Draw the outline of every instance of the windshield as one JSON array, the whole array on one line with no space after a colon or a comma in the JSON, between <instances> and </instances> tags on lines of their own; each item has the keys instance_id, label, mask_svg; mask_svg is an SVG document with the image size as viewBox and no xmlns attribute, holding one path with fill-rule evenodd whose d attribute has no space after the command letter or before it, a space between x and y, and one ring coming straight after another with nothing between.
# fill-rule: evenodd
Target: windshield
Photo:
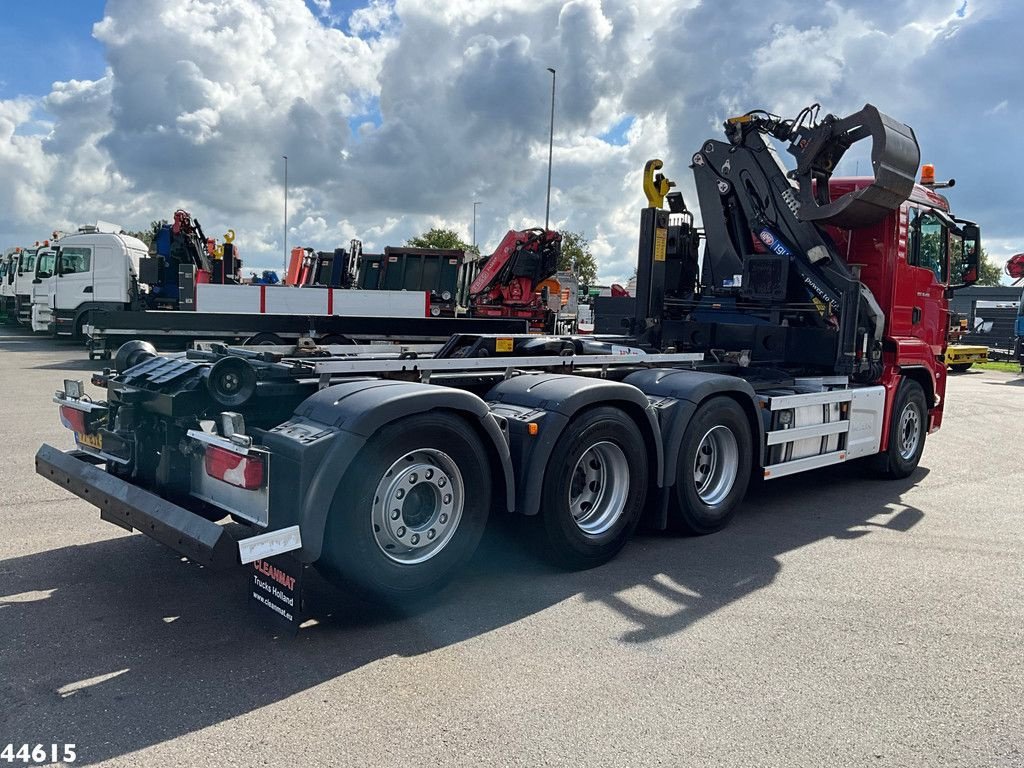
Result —
<instances>
[{"instance_id":1,"label":"windshield","mask_svg":"<svg viewBox=\"0 0 1024 768\"><path fill-rule=\"evenodd\" d=\"M53 275L56 258L56 253L53 251L45 251L38 255L36 270L36 276L40 278L47 278Z\"/></svg>"}]
</instances>

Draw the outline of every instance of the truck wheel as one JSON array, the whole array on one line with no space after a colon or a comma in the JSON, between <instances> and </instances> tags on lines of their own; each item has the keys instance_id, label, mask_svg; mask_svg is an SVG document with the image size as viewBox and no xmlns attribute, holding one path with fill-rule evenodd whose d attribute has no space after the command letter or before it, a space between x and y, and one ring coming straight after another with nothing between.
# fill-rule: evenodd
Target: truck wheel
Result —
<instances>
[{"instance_id":1,"label":"truck wheel","mask_svg":"<svg viewBox=\"0 0 1024 768\"><path fill-rule=\"evenodd\" d=\"M648 460L643 436L634 421L619 408L599 407L582 413L569 423L554 446L543 483L541 514L549 553L559 565L578 569L591 568L609 561L623 548L639 521L645 499L648 480Z\"/></svg>"},{"instance_id":2,"label":"truck wheel","mask_svg":"<svg viewBox=\"0 0 1024 768\"><path fill-rule=\"evenodd\" d=\"M278 335L267 332L261 332L247 339L242 343L246 346L283 346L285 343Z\"/></svg>"},{"instance_id":3,"label":"truck wheel","mask_svg":"<svg viewBox=\"0 0 1024 768\"><path fill-rule=\"evenodd\" d=\"M422 414L399 420L379 431L356 457L339 485L327 520L322 556L318 566L339 586L360 588L365 593L391 600L416 599L442 586L451 573L474 553L486 526L491 500L491 470L481 440L467 422L450 414Z\"/></svg>"},{"instance_id":4,"label":"truck wheel","mask_svg":"<svg viewBox=\"0 0 1024 768\"><path fill-rule=\"evenodd\" d=\"M328 334L320 339L318 343L321 345L352 345L355 343L349 338L339 334Z\"/></svg>"},{"instance_id":5,"label":"truck wheel","mask_svg":"<svg viewBox=\"0 0 1024 768\"><path fill-rule=\"evenodd\" d=\"M972 367L973 363L956 363L949 366L953 372L964 372L968 370Z\"/></svg>"},{"instance_id":6,"label":"truck wheel","mask_svg":"<svg viewBox=\"0 0 1024 768\"><path fill-rule=\"evenodd\" d=\"M900 386L892 412L889 428L889 444L886 450L876 455L876 468L885 476L892 479L900 479L908 477L918 466L924 447L927 431L927 406L924 393L920 384L910 379L904 379Z\"/></svg>"},{"instance_id":7,"label":"truck wheel","mask_svg":"<svg viewBox=\"0 0 1024 768\"><path fill-rule=\"evenodd\" d=\"M737 402L727 397L715 397L702 404L693 416L683 435L676 472L674 504L670 507L670 521L675 529L694 535L705 535L721 530L729 524L745 494L749 483L753 457L752 437L745 413Z\"/></svg>"}]
</instances>

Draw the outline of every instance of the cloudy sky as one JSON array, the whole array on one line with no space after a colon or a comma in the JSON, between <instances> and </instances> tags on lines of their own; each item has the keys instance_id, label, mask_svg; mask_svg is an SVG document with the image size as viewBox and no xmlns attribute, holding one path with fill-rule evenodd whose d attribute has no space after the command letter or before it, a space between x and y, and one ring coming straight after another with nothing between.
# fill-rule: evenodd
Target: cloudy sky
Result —
<instances>
[{"instance_id":1,"label":"cloudy sky","mask_svg":"<svg viewBox=\"0 0 1024 768\"><path fill-rule=\"evenodd\" d=\"M101 219L140 229L184 206L198 217L209 235L235 228L247 267L279 267L283 257L284 160L289 157L289 243L330 249L358 236L371 252L437 225L454 228L470 240L473 202L478 200L477 238L485 252L509 228L543 225L551 78L547 66L557 70L551 221L589 237L604 279L628 278L634 265L638 209L644 204L639 175L646 159L658 156L693 204L688 158L730 115L760 107L789 116L810 102L842 116L869 102L916 129L924 160L958 183L948 194L957 213L981 222L988 252L1001 262L1024 247L1019 167L1024 159L1021 45L1024 4L1011 0L828 0L813 4L800 0L572 0L566 3L537 0L173 0L43 0L4 3L0 29L0 247L37 240L50 231Z\"/></svg>"}]
</instances>

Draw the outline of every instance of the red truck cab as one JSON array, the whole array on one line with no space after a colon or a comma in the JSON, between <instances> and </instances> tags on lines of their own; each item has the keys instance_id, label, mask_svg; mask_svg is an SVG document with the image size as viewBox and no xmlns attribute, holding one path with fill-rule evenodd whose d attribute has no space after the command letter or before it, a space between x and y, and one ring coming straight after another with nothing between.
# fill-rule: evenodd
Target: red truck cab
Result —
<instances>
[{"instance_id":1,"label":"red truck cab","mask_svg":"<svg viewBox=\"0 0 1024 768\"><path fill-rule=\"evenodd\" d=\"M945 351L948 339L950 290L964 281L963 271L967 265L961 255L973 249L980 254L980 244L976 227L966 229L961 227L970 223L953 218L947 199L929 187L916 184L910 198L879 223L869 227L851 230L827 228L839 251L850 266L860 271L860 279L872 292L886 319L883 338L883 356L884 370L881 382L887 393L886 425L896 389L902 376L913 378L924 388L929 407L928 431L933 432L941 425L946 383ZM872 183L872 178L844 178L831 180L830 189L833 199ZM886 427L883 444L889 440Z\"/></svg>"}]
</instances>

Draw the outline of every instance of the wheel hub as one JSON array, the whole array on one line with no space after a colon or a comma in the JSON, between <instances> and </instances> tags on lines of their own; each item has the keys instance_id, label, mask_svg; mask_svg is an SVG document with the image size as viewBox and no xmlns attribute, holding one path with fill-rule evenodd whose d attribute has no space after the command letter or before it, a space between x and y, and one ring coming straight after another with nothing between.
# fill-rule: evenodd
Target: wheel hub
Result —
<instances>
[{"instance_id":1,"label":"wheel hub","mask_svg":"<svg viewBox=\"0 0 1024 768\"><path fill-rule=\"evenodd\" d=\"M912 404L908 403L901 414L898 433L899 437L899 454L905 460L911 459L917 450L921 435L921 419L917 410Z\"/></svg>"},{"instance_id":2,"label":"wheel hub","mask_svg":"<svg viewBox=\"0 0 1024 768\"><path fill-rule=\"evenodd\" d=\"M706 432L698 445L694 460L693 479L695 490L701 501L708 506L713 506L722 502L733 489L737 476L739 463L738 444L735 436L729 428L723 425L717 425Z\"/></svg>"},{"instance_id":3,"label":"wheel hub","mask_svg":"<svg viewBox=\"0 0 1024 768\"><path fill-rule=\"evenodd\" d=\"M603 441L591 446L579 459L573 471L568 494L569 509L576 524L583 533L592 536L600 535L612 528L624 511L629 490L629 468L624 451L613 442Z\"/></svg>"},{"instance_id":4,"label":"wheel hub","mask_svg":"<svg viewBox=\"0 0 1024 768\"><path fill-rule=\"evenodd\" d=\"M373 537L384 554L397 563L409 565L424 562L439 553L450 541L460 523L464 502L464 486L461 473L452 458L438 449L419 449L407 453L394 462L384 473L376 488L372 510Z\"/></svg>"}]
</instances>

